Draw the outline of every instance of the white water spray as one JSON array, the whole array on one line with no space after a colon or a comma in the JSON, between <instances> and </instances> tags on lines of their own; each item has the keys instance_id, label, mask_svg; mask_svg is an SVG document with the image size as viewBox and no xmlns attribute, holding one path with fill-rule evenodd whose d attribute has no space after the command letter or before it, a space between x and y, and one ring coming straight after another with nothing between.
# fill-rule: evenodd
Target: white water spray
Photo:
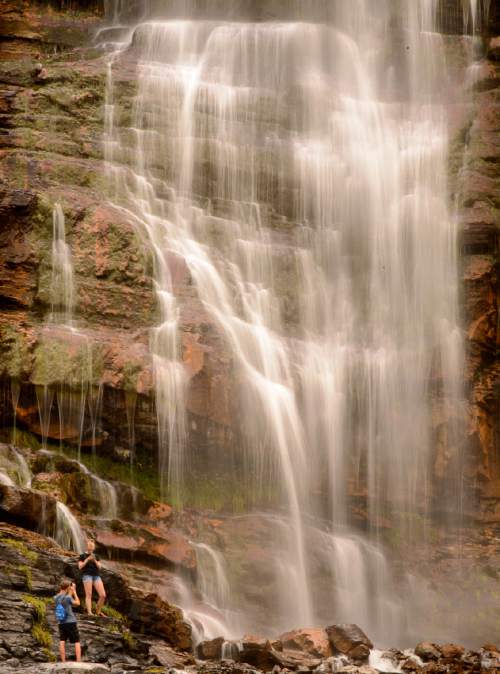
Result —
<instances>
[{"instance_id":1,"label":"white water spray","mask_svg":"<svg viewBox=\"0 0 500 674\"><path fill-rule=\"evenodd\" d=\"M54 537L58 544L65 549L70 549L78 553L84 552L86 548L86 537L77 520L66 505L59 501L56 502L56 524Z\"/></svg>"},{"instance_id":2,"label":"white water spray","mask_svg":"<svg viewBox=\"0 0 500 674\"><path fill-rule=\"evenodd\" d=\"M349 490L365 484L368 527L378 536L378 523L400 511L426 516L432 508L432 405L443 402L452 409L461 408L462 347L458 315L456 226L448 205L447 182L448 123L446 106L458 88L448 75L446 45L438 32L435 0L328 3L318 2L313 23L300 3L272 3L280 20L252 21L245 3L233 3L227 16L220 18L223 3L209 2L205 12L194 2L164 3L152 2L146 20L137 15L131 45L112 55L108 76L105 147L112 198L128 212L150 247L161 319L151 338L158 416L161 478L166 486L182 489L187 461L186 421L187 379L183 365L180 332L183 305L176 295L178 270L188 270L199 300L229 347L239 384L238 429L244 437L244 464L260 488L272 483L289 517L282 533L286 543L277 564L295 588L291 603L288 583L276 584L277 602L286 605L290 627L315 623L310 517L326 515L332 533L315 539L337 575L337 611L349 613L353 593L344 576L354 567L357 579L370 574L370 586L359 588L359 611L376 626L385 615L382 630L393 634L398 628L398 609L390 601L393 585L381 552L375 545L343 533L351 518ZM123 54L136 60L137 92L131 128L121 128L112 70ZM410 544L419 534L411 516L401 535ZM442 509L453 509L461 498L459 477L449 503L440 499ZM433 401L429 394L429 379L438 382Z\"/></svg>"}]
</instances>

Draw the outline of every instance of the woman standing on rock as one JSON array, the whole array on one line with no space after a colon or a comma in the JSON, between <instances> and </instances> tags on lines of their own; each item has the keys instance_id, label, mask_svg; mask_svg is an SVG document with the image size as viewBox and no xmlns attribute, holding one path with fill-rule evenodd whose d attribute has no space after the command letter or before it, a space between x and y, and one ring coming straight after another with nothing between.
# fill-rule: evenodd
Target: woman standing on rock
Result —
<instances>
[{"instance_id":1,"label":"woman standing on rock","mask_svg":"<svg viewBox=\"0 0 500 674\"><path fill-rule=\"evenodd\" d=\"M79 558L78 566L82 574L82 580L85 592L85 603L88 616L92 614L92 591L94 587L98 594L98 600L96 608L96 615L102 616L102 607L106 598L106 594L102 580L100 576L100 570L101 564L98 556L94 554L95 546L95 542L91 539L87 539L87 551L81 554Z\"/></svg>"}]
</instances>

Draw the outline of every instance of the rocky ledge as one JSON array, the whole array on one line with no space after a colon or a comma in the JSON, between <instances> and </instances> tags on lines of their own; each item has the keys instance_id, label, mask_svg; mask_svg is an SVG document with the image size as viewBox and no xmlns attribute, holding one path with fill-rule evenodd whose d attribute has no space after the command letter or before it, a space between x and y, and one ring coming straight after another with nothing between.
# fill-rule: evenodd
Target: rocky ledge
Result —
<instances>
[{"instance_id":1,"label":"rocky ledge","mask_svg":"<svg viewBox=\"0 0 500 674\"><path fill-rule=\"evenodd\" d=\"M0 524L0 672L19 672L34 663L49 663L56 660L57 632L52 599L62 578L77 579L79 595L83 597L83 589L78 579L77 558L55 544L48 538L9 524ZM103 576L107 588L109 604L106 610L107 616L102 618L77 615L85 660L114 667L114 671L143 671L145 667L177 667L194 661L189 652L191 648L191 628L184 622L182 612L153 593L146 593L132 587L119 574L104 569Z\"/></svg>"},{"instance_id":2,"label":"rocky ledge","mask_svg":"<svg viewBox=\"0 0 500 674\"><path fill-rule=\"evenodd\" d=\"M9 524L0 524L0 674L84 671L97 674L101 672L158 674L182 670L192 674L255 674L261 672L277 674L289 672L325 674L376 674L380 672L395 672L411 674L450 674L500 671L500 651L495 645L487 644L477 651L470 651L458 645L421 642L415 649L402 652L394 648L383 652L375 649L367 636L357 625L332 625L325 628L304 629L288 632L273 640L247 635L237 642L227 642L223 637L200 643L193 649L190 627L184 622L182 612L153 593L146 593L129 585L122 575L106 569L103 573L109 600L105 617L99 618L77 614L85 661L83 665L56 663L57 628L52 608L52 597L61 577L78 578L76 556L60 548L51 539ZM83 596L82 587L78 585L79 595Z\"/></svg>"}]
</instances>

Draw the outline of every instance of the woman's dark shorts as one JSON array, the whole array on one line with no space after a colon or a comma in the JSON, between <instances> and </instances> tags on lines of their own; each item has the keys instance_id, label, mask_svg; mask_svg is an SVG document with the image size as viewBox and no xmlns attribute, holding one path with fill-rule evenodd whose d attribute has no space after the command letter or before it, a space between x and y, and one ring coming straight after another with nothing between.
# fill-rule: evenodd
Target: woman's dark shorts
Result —
<instances>
[{"instance_id":1,"label":"woman's dark shorts","mask_svg":"<svg viewBox=\"0 0 500 674\"><path fill-rule=\"evenodd\" d=\"M59 631L60 641L68 641L71 643L78 643L80 640L77 624L76 622L71 622L69 623L63 623L59 624Z\"/></svg>"}]
</instances>

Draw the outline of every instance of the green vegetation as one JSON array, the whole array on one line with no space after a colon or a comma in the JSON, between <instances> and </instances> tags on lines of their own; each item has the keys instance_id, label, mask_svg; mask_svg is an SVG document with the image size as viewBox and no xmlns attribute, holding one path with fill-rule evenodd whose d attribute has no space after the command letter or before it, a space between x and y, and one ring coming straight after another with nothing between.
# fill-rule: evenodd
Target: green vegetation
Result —
<instances>
[{"instance_id":1,"label":"green vegetation","mask_svg":"<svg viewBox=\"0 0 500 674\"><path fill-rule=\"evenodd\" d=\"M16 428L16 445L25 448L35 451L42 449L42 444L34 434L19 428ZM7 443L9 442L13 432L13 428L5 428L0 430L0 440Z\"/></svg>"},{"instance_id":2,"label":"green vegetation","mask_svg":"<svg viewBox=\"0 0 500 674\"><path fill-rule=\"evenodd\" d=\"M129 464L119 463L108 457L96 453L94 454L81 454L80 459L91 471L104 478L109 480L121 482L135 486L148 498L152 500L160 500L160 489L156 467L145 462L137 462L133 468ZM66 455L76 458L78 453L72 448L68 449L64 448Z\"/></svg>"},{"instance_id":3,"label":"green vegetation","mask_svg":"<svg viewBox=\"0 0 500 674\"><path fill-rule=\"evenodd\" d=\"M19 571L24 575L25 585L27 590L31 591L32 587L32 568L26 565L20 565L16 567L18 571Z\"/></svg>"},{"instance_id":4,"label":"green vegetation","mask_svg":"<svg viewBox=\"0 0 500 674\"><path fill-rule=\"evenodd\" d=\"M32 635L38 644L47 648L50 648L52 645L52 636L48 628L38 623L34 623L32 627Z\"/></svg>"},{"instance_id":5,"label":"green vegetation","mask_svg":"<svg viewBox=\"0 0 500 674\"><path fill-rule=\"evenodd\" d=\"M37 553L34 551L29 549L26 544L21 541L11 538L1 533L0 534L0 543L7 545L12 548L16 549L21 555L34 564L37 561L38 557Z\"/></svg>"},{"instance_id":6,"label":"green vegetation","mask_svg":"<svg viewBox=\"0 0 500 674\"><path fill-rule=\"evenodd\" d=\"M7 376L14 379L18 379L30 370L31 358L29 348L25 335L10 326L3 326L1 330L0 337L1 342L0 347L0 352L2 356L3 367L0 369L4 371Z\"/></svg>"},{"instance_id":7,"label":"green vegetation","mask_svg":"<svg viewBox=\"0 0 500 674\"><path fill-rule=\"evenodd\" d=\"M46 601L32 595L23 595L23 601L33 607L34 613L34 620L39 623L43 622L46 618L46 610L47 606Z\"/></svg>"},{"instance_id":8,"label":"green vegetation","mask_svg":"<svg viewBox=\"0 0 500 674\"><path fill-rule=\"evenodd\" d=\"M130 630L126 629L122 631L122 640L124 645L126 649L132 651L137 647L137 643L136 640L130 631Z\"/></svg>"},{"instance_id":9,"label":"green vegetation","mask_svg":"<svg viewBox=\"0 0 500 674\"><path fill-rule=\"evenodd\" d=\"M55 654L49 649L51 648L44 648L43 647L42 652L46 658L49 662L57 662L57 658Z\"/></svg>"},{"instance_id":10,"label":"green vegetation","mask_svg":"<svg viewBox=\"0 0 500 674\"><path fill-rule=\"evenodd\" d=\"M33 611L32 635L36 642L41 646L49 649L52 645L52 636L49 630L46 617L47 603L51 600L43 600L31 595L23 595L23 601L31 606Z\"/></svg>"},{"instance_id":11,"label":"green vegetation","mask_svg":"<svg viewBox=\"0 0 500 674\"><path fill-rule=\"evenodd\" d=\"M154 455L138 452L132 464L119 462L97 452L81 453L79 457L75 447L48 442L47 449L61 453L61 462L65 458L78 459L90 470L102 478L134 486L141 491L145 498L170 504L175 508L182 506L209 510L217 512L245 513L253 504L265 507L278 503L281 497L278 487L271 483L265 487L243 477L233 475L229 472L208 477L209 471L189 474L181 494L166 491L162 495L159 477ZM19 446L37 451L43 447L37 437L27 431L19 430L17 434ZM6 437L10 437L11 429L5 429ZM35 464L35 470L46 470L41 466ZM56 469L66 472L64 467L56 465ZM85 485L80 485L81 494Z\"/></svg>"},{"instance_id":12,"label":"green vegetation","mask_svg":"<svg viewBox=\"0 0 500 674\"><path fill-rule=\"evenodd\" d=\"M79 460L92 472L105 479L135 486L147 499L168 503L175 508L188 507L209 510L218 513L243 513L253 506L269 507L280 502L281 495L278 487L270 481L264 486L251 479L246 479L243 473L233 473L229 471L215 472L214 467L201 468L199 472L187 474L182 490L179 494L174 490L162 492L154 453L137 450L133 464L117 461L109 456L82 449L80 457L75 447L49 441L47 447L51 451L60 452L60 461L64 462L65 457ZM43 448L37 437L21 429L17 434L17 444L22 447L28 447L35 451ZM35 471L45 471L44 463L39 464L36 459L33 467ZM81 495L88 493L83 481L78 488ZM65 466L56 464L56 471L69 472ZM4 433L9 433L12 429L6 429ZM91 494L86 495L91 501Z\"/></svg>"},{"instance_id":13,"label":"green vegetation","mask_svg":"<svg viewBox=\"0 0 500 674\"><path fill-rule=\"evenodd\" d=\"M103 354L100 346L96 343L84 342L76 345L61 339L45 337L35 350L35 361L32 378L33 384L44 385L49 385L63 382L70 386L78 388L84 383L98 383L101 379L104 368Z\"/></svg>"},{"instance_id":14,"label":"green vegetation","mask_svg":"<svg viewBox=\"0 0 500 674\"><path fill-rule=\"evenodd\" d=\"M123 379L123 386L126 392L132 391L133 392L137 391L138 378L142 368L140 364L129 361L124 364L122 371Z\"/></svg>"},{"instance_id":15,"label":"green vegetation","mask_svg":"<svg viewBox=\"0 0 500 674\"><path fill-rule=\"evenodd\" d=\"M108 605L104 605L102 608L102 613L108 617L123 623L127 623L127 618L117 610L112 607Z\"/></svg>"}]
</instances>

